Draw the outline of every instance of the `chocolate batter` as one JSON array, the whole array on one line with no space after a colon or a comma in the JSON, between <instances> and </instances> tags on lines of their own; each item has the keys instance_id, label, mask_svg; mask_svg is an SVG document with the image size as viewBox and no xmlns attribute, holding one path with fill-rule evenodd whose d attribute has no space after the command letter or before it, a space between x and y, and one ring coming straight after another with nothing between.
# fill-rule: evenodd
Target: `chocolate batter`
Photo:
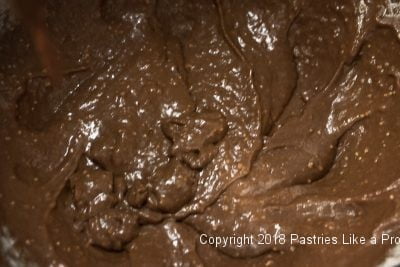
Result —
<instances>
[{"instance_id":1,"label":"chocolate batter","mask_svg":"<svg viewBox=\"0 0 400 267\"><path fill-rule=\"evenodd\" d=\"M395 243L381 243L383 234L400 237L400 95L400 3L393 0L270 0L266 1L218 0L51 0L43 3L44 38L9 14L1 16L0 57L0 264L7 266L378 266L388 257ZM376 237L378 244L326 244L326 240L310 244L294 243L259 243L259 236L269 234L290 235L323 237L362 236L368 238ZM255 243L239 245L232 242L216 247L211 243L213 237L235 237L255 235Z\"/></svg>"}]
</instances>

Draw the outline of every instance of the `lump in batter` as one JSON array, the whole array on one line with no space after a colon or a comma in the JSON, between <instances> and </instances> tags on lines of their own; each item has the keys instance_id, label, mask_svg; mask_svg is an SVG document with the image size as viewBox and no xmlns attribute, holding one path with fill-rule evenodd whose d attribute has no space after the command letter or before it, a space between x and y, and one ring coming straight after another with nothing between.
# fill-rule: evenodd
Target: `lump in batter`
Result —
<instances>
[{"instance_id":1,"label":"lump in batter","mask_svg":"<svg viewBox=\"0 0 400 267\"><path fill-rule=\"evenodd\" d=\"M120 211L113 209L111 209L101 213L94 217L89 219L88 224L87 234L89 238L89 242L91 245L95 245L105 249L119 251L127 244L132 241L137 234L139 229L137 221L138 221L138 215L130 211Z\"/></svg>"},{"instance_id":2,"label":"lump in batter","mask_svg":"<svg viewBox=\"0 0 400 267\"><path fill-rule=\"evenodd\" d=\"M164 212L173 213L177 211L181 208L193 198L197 184L196 177L196 172L176 159L172 159L167 165L158 169L154 174L151 180L151 184L149 192L148 203L148 207Z\"/></svg>"},{"instance_id":3,"label":"lump in batter","mask_svg":"<svg viewBox=\"0 0 400 267\"><path fill-rule=\"evenodd\" d=\"M193 169L202 169L215 157L218 152L218 148L217 144L225 136L228 129L226 121L223 115L218 112L209 112L205 112L192 114L187 116L170 120L161 126L165 135L172 140L173 144L171 148L171 155L183 160L186 163Z\"/></svg>"}]
</instances>

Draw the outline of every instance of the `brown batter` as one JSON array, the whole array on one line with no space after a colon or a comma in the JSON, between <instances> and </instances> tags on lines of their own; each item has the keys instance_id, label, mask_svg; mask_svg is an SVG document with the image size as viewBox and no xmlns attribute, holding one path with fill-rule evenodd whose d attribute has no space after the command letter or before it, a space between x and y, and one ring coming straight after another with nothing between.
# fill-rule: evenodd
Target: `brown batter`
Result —
<instances>
[{"instance_id":1,"label":"brown batter","mask_svg":"<svg viewBox=\"0 0 400 267\"><path fill-rule=\"evenodd\" d=\"M374 266L384 261L394 243L381 244L383 234L400 237L400 97L400 9L394 1L351 0L270 0L266 1L218 0L52 0L45 3L44 14L53 57L43 59L39 49L42 39L35 39L26 27L5 21L0 37L0 261L5 266ZM329 245L325 241L261 244L258 237L265 234L292 235L308 237L361 236L368 238L376 237L378 244ZM213 247L212 238L241 236L255 235L256 243L240 245L229 242L224 246ZM54 71L42 67L53 67L58 62L60 79L53 79Z\"/></svg>"}]
</instances>

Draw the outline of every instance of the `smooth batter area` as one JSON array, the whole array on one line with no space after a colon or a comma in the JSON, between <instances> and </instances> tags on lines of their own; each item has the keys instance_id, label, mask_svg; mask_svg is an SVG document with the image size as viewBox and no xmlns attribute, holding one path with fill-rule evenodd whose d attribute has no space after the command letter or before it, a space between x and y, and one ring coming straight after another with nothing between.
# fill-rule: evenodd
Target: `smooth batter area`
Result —
<instances>
[{"instance_id":1,"label":"smooth batter area","mask_svg":"<svg viewBox=\"0 0 400 267\"><path fill-rule=\"evenodd\" d=\"M392 245L354 245L250 244L239 246L232 243L216 248L209 244L202 244L200 237L257 235L271 233L305 236L338 236L353 234L379 238L385 233L400 236L400 10L395 1L349 0L156 0L51 0L45 6L45 18L49 34L57 53L61 77L57 83L50 78L51 70L44 69L25 26L5 23L0 38L0 261L7 266L311 266L375 266L384 261Z\"/></svg>"}]
</instances>

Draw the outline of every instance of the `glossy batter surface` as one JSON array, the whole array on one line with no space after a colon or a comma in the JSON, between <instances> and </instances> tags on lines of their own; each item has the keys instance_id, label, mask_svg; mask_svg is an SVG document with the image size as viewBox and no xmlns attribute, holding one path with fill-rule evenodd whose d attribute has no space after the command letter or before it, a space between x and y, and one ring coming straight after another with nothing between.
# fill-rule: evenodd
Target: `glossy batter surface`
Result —
<instances>
[{"instance_id":1,"label":"glossy batter surface","mask_svg":"<svg viewBox=\"0 0 400 267\"><path fill-rule=\"evenodd\" d=\"M394 244L374 245L328 245L323 242L305 245L300 242L267 244L258 242L260 235L277 233L286 235L338 237L353 235L376 238L381 243L382 234L400 236L400 4L395 1L351 0L200 0L72 0L68 1L55 0L46 2L44 11L49 37L53 42L61 77L57 83L43 66L26 27L10 22L4 15L0 39L0 264L12 266L311 266L377 266L385 260ZM202 242L204 237L231 237L255 235L256 243L239 245L230 242L218 247Z\"/></svg>"}]
</instances>

